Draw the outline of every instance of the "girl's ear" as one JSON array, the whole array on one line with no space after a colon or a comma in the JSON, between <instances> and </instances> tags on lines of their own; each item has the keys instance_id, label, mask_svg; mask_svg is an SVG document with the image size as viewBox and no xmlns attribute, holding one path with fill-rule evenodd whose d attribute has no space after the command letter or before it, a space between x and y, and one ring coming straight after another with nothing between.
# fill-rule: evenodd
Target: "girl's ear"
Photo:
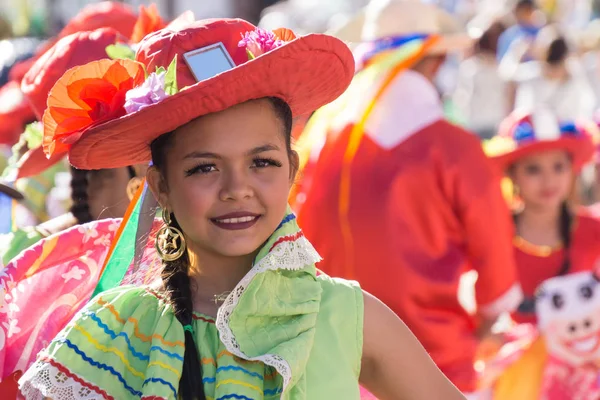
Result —
<instances>
[{"instance_id":1,"label":"girl's ear","mask_svg":"<svg viewBox=\"0 0 600 400\"><path fill-rule=\"evenodd\" d=\"M292 185L295 183L296 177L298 173L299 167L299 156L297 152L293 150L292 150L289 157L290 161L290 184Z\"/></svg>"},{"instance_id":2,"label":"girl's ear","mask_svg":"<svg viewBox=\"0 0 600 400\"><path fill-rule=\"evenodd\" d=\"M154 165L148 168L146 175L146 179L151 192L160 204L161 208L168 207L168 187L166 183L165 179L162 174Z\"/></svg>"}]
</instances>

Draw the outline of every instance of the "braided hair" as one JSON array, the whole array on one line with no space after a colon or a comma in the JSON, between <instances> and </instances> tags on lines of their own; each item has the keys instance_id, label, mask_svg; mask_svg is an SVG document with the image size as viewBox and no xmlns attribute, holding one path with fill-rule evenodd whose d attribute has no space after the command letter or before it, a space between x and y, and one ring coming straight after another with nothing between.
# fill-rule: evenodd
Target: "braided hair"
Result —
<instances>
[{"instance_id":1,"label":"braided hair","mask_svg":"<svg viewBox=\"0 0 600 400\"><path fill-rule=\"evenodd\" d=\"M571 242L572 240L571 233L573 218L570 210L568 206L567 202L563 202L561 206L561 213L559 219L559 231L561 236L561 240L563 244L564 254L563 262L559 271L557 275L560 276L566 275L569 271L571 266L570 253Z\"/></svg>"},{"instance_id":2,"label":"braided hair","mask_svg":"<svg viewBox=\"0 0 600 400\"><path fill-rule=\"evenodd\" d=\"M71 183L71 194L72 204L70 211L77 220L78 224L84 224L93 221L93 217L91 216L88 201L88 195L87 191L88 185L88 171L77 169L71 166L71 174L72 178Z\"/></svg>"},{"instance_id":3,"label":"braided hair","mask_svg":"<svg viewBox=\"0 0 600 400\"><path fill-rule=\"evenodd\" d=\"M190 263L188 254L185 252L179 259L172 261L163 261L162 279L176 317L184 327L191 325L193 321L192 284L189 274ZM185 346L183 368L179 384L179 397L183 399L206 400L202 379L202 370L199 351L195 344L195 339L190 331L185 329ZM161 135L150 144L153 164L161 173L163 177L166 176L166 152L172 146L174 131ZM291 154L292 113L290 108L282 99L271 97L268 99L277 115L284 125L284 134L287 151ZM180 229L176 217L172 212L171 219L173 227Z\"/></svg>"}]
</instances>

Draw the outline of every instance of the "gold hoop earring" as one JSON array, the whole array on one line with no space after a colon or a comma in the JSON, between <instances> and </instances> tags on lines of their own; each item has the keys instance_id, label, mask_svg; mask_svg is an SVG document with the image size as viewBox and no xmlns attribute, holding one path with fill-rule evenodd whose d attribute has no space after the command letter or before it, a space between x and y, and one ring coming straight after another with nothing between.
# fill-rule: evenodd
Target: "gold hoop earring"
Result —
<instances>
[{"instance_id":1,"label":"gold hoop earring","mask_svg":"<svg viewBox=\"0 0 600 400\"><path fill-rule=\"evenodd\" d=\"M128 182L126 189L126 193L129 200L130 201L133 199L138 190L142 183L142 179L138 177L132 177Z\"/></svg>"},{"instance_id":2,"label":"gold hoop earring","mask_svg":"<svg viewBox=\"0 0 600 400\"><path fill-rule=\"evenodd\" d=\"M164 261L168 262L177 260L182 256L186 249L186 244L184 236L180 230L171 226L171 219L170 214L166 208L163 208L162 213L162 217L164 224L157 233L155 248L160 258Z\"/></svg>"}]
</instances>

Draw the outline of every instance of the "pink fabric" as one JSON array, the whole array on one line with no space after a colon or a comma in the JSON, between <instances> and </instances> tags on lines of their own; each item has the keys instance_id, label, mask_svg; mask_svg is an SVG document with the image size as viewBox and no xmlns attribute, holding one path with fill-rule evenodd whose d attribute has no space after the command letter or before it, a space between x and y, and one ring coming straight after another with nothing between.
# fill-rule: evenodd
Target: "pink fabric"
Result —
<instances>
[{"instance_id":1,"label":"pink fabric","mask_svg":"<svg viewBox=\"0 0 600 400\"><path fill-rule=\"evenodd\" d=\"M34 362L38 352L44 348L89 300L95 288L110 245L122 219L107 219L73 227L44 239L20 254L0 272L0 381L18 370L24 371ZM160 264L149 241L140 268L135 269L131 265L122 284L150 284L159 276ZM154 232L160 223L154 225Z\"/></svg>"},{"instance_id":2,"label":"pink fabric","mask_svg":"<svg viewBox=\"0 0 600 400\"><path fill-rule=\"evenodd\" d=\"M593 365L576 367L567 364L551 356L545 367L542 382L540 397L546 400L596 400L600 398L600 393L599 374L598 367Z\"/></svg>"},{"instance_id":3,"label":"pink fabric","mask_svg":"<svg viewBox=\"0 0 600 400\"><path fill-rule=\"evenodd\" d=\"M111 241L119 226L120 220L104 220L71 228L59 234L48 237L25 251L6 266L0 275L0 378L4 378L15 371L27 369L35 359L38 352L45 347L89 299L95 287Z\"/></svg>"},{"instance_id":4,"label":"pink fabric","mask_svg":"<svg viewBox=\"0 0 600 400\"><path fill-rule=\"evenodd\" d=\"M360 390L361 400L377 400L377 398L365 389L362 387L360 387Z\"/></svg>"}]
</instances>

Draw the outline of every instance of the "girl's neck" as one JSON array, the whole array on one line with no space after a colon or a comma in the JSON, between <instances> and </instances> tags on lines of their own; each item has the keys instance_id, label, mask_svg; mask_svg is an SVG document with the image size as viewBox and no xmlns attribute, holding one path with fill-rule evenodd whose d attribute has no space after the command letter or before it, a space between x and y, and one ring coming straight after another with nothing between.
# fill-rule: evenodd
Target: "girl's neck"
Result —
<instances>
[{"instance_id":1,"label":"girl's neck","mask_svg":"<svg viewBox=\"0 0 600 400\"><path fill-rule=\"evenodd\" d=\"M188 250L190 262L190 267L189 271L192 288L194 295L194 310L210 315L216 314L216 311L223 302L215 303L215 296L223 296L222 300L239 282L248 272L252 268L252 264L256 255L255 253L238 257L229 257L205 251L195 251L193 248Z\"/></svg>"},{"instance_id":2,"label":"girl's neck","mask_svg":"<svg viewBox=\"0 0 600 400\"><path fill-rule=\"evenodd\" d=\"M552 209L543 209L531 207L526 207L517 215L516 224L517 234L527 241L536 245L547 246L555 246L561 244L560 230L559 226L560 208Z\"/></svg>"},{"instance_id":3,"label":"girl's neck","mask_svg":"<svg viewBox=\"0 0 600 400\"><path fill-rule=\"evenodd\" d=\"M569 78L569 74L564 62L557 65L550 65L546 64L544 65L542 73L545 78L552 80L565 81Z\"/></svg>"}]
</instances>

